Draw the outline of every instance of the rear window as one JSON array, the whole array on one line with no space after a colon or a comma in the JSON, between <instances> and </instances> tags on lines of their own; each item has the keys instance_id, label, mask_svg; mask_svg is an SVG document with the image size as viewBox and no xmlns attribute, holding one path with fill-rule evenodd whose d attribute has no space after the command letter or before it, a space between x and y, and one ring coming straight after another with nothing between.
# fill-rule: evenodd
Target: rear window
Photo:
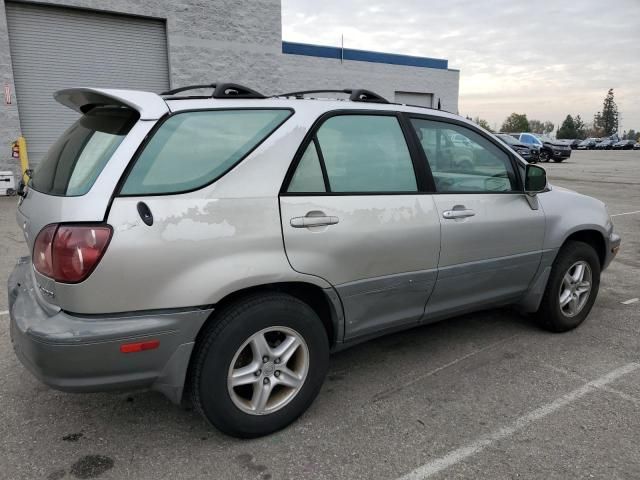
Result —
<instances>
[{"instance_id":1,"label":"rear window","mask_svg":"<svg viewBox=\"0 0 640 480\"><path fill-rule=\"evenodd\" d=\"M88 192L110 158L139 117L138 112L122 107L96 107L85 114L68 129L50 149L36 168L29 183L30 187L42 193L59 196L81 196Z\"/></svg>"},{"instance_id":2,"label":"rear window","mask_svg":"<svg viewBox=\"0 0 640 480\"><path fill-rule=\"evenodd\" d=\"M207 185L219 178L236 165L272 133L293 113L289 109L240 109L238 110L217 110L186 112L171 116L160 126L133 165L120 192L123 195L169 194L190 191Z\"/></svg>"}]
</instances>

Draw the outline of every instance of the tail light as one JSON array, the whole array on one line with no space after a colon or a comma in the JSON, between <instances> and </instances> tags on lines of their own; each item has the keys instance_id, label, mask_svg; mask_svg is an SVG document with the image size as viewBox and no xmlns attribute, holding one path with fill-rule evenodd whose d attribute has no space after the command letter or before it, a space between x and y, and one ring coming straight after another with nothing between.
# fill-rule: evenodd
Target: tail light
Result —
<instances>
[{"instance_id":1,"label":"tail light","mask_svg":"<svg viewBox=\"0 0 640 480\"><path fill-rule=\"evenodd\" d=\"M61 225L53 224L43 228L35 239L33 254L33 265L38 272L59 282L70 283L80 282L87 278L97 265L106 250L112 235L112 230L110 226L100 225Z\"/></svg>"}]
</instances>

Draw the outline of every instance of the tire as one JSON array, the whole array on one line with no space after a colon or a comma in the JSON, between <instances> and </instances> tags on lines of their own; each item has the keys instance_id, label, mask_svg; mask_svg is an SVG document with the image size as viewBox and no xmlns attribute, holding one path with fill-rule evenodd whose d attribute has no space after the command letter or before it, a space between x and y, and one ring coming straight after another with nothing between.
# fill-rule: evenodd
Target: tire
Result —
<instances>
[{"instance_id":1,"label":"tire","mask_svg":"<svg viewBox=\"0 0 640 480\"><path fill-rule=\"evenodd\" d=\"M601 270L599 258L594 248L584 242L574 241L569 241L560 250L556 259L553 264L550 276L539 309L535 315L541 327L553 332L563 332L571 330L580 325L588 315L596 299L599 287ZM575 268L579 264L587 265L588 269L584 267L585 279L588 272L590 277L589 282L590 286L586 299L581 295L574 305L571 301L561 308L562 294L568 290L573 293L565 281L565 275L573 272L575 278L577 272ZM583 289L580 282L577 286L576 294ZM576 306L576 312L571 315L572 306Z\"/></svg>"},{"instance_id":2,"label":"tire","mask_svg":"<svg viewBox=\"0 0 640 480\"><path fill-rule=\"evenodd\" d=\"M560 159L556 159L552 160L556 163L560 163L563 162L564 158L558 158Z\"/></svg>"},{"instance_id":3,"label":"tire","mask_svg":"<svg viewBox=\"0 0 640 480\"><path fill-rule=\"evenodd\" d=\"M248 297L223 309L201 335L193 355L189 378L189 390L193 407L221 432L240 438L253 438L269 434L285 427L298 418L311 404L319 392L328 368L329 346L326 330L316 313L305 303L289 295L277 293L267 293ZM277 347L293 342L292 338L299 343L288 359L277 363ZM240 373L243 367L247 373L241 376L252 383L231 387L232 371ZM258 400L253 406L252 398L261 399L255 392L273 392L262 408ZM261 340L266 340L261 351L273 356L266 364L256 353ZM295 374L296 387L285 386L283 382L294 382L291 372Z\"/></svg>"},{"instance_id":4,"label":"tire","mask_svg":"<svg viewBox=\"0 0 640 480\"><path fill-rule=\"evenodd\" d=\"M550 159L548 152L541 150L539 156L539 160L541 163L545 162L549 162L549 157Z\"/></svg>"}]
</instances>

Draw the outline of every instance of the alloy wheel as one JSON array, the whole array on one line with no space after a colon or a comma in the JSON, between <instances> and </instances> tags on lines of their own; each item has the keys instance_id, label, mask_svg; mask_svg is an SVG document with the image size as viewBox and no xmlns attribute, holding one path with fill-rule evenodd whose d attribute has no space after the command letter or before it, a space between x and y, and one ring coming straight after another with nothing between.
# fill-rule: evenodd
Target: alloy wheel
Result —
<instances>
[{"instance_id":1,"label":"alloy wheel","mask_svg":"<svg viewBox=\"0 0 640 480\"><path fill-rule=\"evenodd\" d=\"M588 302L592 286L592 274L590 266L586 261L580 260L572 265L567 271L564 276L560 287L559 296L559 302L560 308L563 314L568 317L573 317L579 314Z\"/></svg>"},{"instance_id":2,"label":"alloy wheel","mask_svg":"<svg viewBox=\"0 0 640 480\"><path fill-rule=\"evenodd\" d=\"M309 349L301 335L291 328L279 326L264 329L254 334L242 344L235 354L228 370L227 385L229 394L235 406L244 412L254 415L262 415L274 413L290 402L299 392L305 381L309 367Z\"/></svg>"}]
</instances>

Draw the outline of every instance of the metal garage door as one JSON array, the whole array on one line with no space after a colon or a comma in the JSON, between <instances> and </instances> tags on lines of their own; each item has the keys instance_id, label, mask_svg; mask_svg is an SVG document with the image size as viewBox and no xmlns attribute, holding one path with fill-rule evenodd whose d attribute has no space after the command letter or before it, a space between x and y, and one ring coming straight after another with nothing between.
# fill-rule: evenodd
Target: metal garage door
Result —
<instances>
[{"instance_id":1,"label":"metal garage door","mask_svg":"<svg viewBox=\"0 0 640 480\"><path fill-rule=\"evenodd\" d=\"M160 92L167 89L169 84L165 21L89 11L29 4L5 2L18 108L23 135L27 138L30 161L35 164L64 130L77 118L77 113L54 102L52 94L59 89L81 86L139 89Z\"/></svg>"},{"instance_id":2,"label":"metal garage door","mask_svg":"<svg viewBox=\"0 0 640 480\"><path fill-rule=\"evenodd\" d=\"M395 91L395 102L404 104L421 106L428 107L433 107L433 94L429 93L407 92Z\"/></svg>"}]
</instances>

